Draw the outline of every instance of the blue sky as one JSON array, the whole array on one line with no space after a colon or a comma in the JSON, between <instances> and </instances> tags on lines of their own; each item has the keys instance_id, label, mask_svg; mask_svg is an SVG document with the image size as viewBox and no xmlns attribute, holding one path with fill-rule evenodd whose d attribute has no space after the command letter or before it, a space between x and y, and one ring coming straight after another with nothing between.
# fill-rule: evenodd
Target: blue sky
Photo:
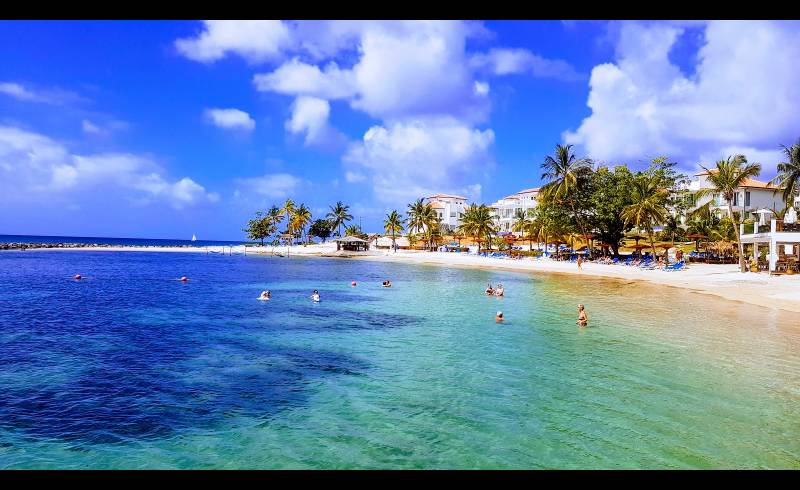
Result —
<instances>
[{"instance_id":1,"label":"blue sky","mask_svg":"<svg viewBox=\"0 0 800 490\"><path fill-rule=\"evenodd\" d=\"M557 143L573 143L579 153L604 162L640 166L657 155L668 155L686 171L739 151L764 165L763 179L773 178L780 155L778 144L792 144L800 134L798 69L800 34L797 22L596 22L590 21L388 22L340 21L42 22L0 21L0 217L0 233L183 238L194 233L205 239L239 239L243 224L255 211L290 198L307 204L320 218L337 199L346 202L368 231L377 231L384 214L430 192L452 192L486 203L541 182L539 164Z\"/></svg>"}]
</instances>

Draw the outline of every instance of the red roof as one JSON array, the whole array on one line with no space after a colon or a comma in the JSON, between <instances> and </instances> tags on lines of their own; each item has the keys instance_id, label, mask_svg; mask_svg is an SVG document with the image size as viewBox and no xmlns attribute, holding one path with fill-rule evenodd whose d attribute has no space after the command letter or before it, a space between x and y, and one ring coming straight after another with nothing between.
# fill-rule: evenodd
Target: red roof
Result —
<instances>
[{"instance_id":1,"label":"red roof","mask_svg":"<svg viewBox=\"0 0 800 490\"><path fill-rule=\"evenodd\" d=\"M779 190L783 188L774 186L767 182L760 181L753 179L748 178L744 180L742 187L761 188ZM716 173L719 171L716 169L711 169L708 171L703 171L699 173L695 174L695 176L703 176L708 175L711 173Z\"/></svg>"}]
</instances>

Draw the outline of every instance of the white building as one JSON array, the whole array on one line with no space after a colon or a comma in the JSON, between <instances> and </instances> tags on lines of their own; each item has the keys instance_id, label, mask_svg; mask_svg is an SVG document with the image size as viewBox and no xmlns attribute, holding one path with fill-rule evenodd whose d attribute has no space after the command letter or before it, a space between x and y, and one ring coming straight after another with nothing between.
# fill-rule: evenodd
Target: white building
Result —
<instances>
[{"instance_id":1,"label":"white building","mask_svg":"<svg viewBox=\"0 0 800 490\"><path fill-rule=\"evenodd\" d=\"M442 224L446 226L449 230L453 230L460 225L464 211L467 206L467 200L465 197L445 194L434 194L423 199L423 202L430 205L438 215Z\"/></svg>"},{"instance_id":2,"label":"white building","mask_svg":"<svg viewBox=\"0 0 800 490\"><path fill-rule=\"evenodd\" d=\"M515 215L518 210L525 212L526 214L537 206L540 188L531 188L520 191L515 194L505 197L497 201L490 206L496 224L499 232L512 232L519 235L522 233L512 231Z\"/></svg>"},{"instance_id":3,"label":"white building","mask_svg":"<svg viewBox=\"0 0 800 490\"><path fill-rule=\"evenodd\" d=\"M738 213L745 219L759 219L754 213L760 209L775 209L779 211L785 207L782 196L782 189L765 182L752 179L748 179L743 186L737 188L732 205L733 211ZM698 200L691 196L692 209L696 209L712 200L711 210L722 216L728 216L727 202L719 193L715 193ZM694 193L702 189L712 187L707 180L708 172L704 171L694 175L696 179L689 183L688 190ZM710 172L716 172L715 168Z\"/></svg>"}]
</instances>

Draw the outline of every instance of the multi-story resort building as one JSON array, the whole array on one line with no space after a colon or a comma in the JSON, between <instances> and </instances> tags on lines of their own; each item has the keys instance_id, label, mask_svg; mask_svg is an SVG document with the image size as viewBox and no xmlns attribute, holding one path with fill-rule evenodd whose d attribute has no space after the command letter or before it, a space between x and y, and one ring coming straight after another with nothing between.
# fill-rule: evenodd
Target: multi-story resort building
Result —
<instances>
[{"instance_id":1,"label":"multi-story resort building","mask_svg":"<svg viewBox=\"0 0 800 490\"><path fill-rule=\"evenodd\" d=\"M494 216L499 232L504 233L520 233L512 230L516 211L521 210L527 214L529 210L533 209L538 205L539 188L531 188L520 191L515 194L505 197L497 201L490 206L493 217Z\"/></svg>"},{"instance_id":2,"label":"multi-story resort building","mask_svg":"<svg viewBox=\"0 0 800 490\"><path fill-rule=\"evenodd\" d=\"M439 217L443 226L452 231L460 225L462 216L467 205L467 200L465 197L446 194L436 194L423 198L423 202L430 205L435 210Z\"/></svg>"},{"instance_id":3,"label":"multi-story resort building","mask_svg":"<svg viewBox=\"0 0 800 490\"><path fill-rule=\"evenodd\" d=\"M745 219L758 219L757 211L765 209L774 209L780 212L785 206L782 196L782 189L765 182L752 179L748 179L743 186L738 188L732 203L733 211L739 213ZM728 216L728 203L720 194L715 193L698 200L693 197L694 193L702 189L712 187L707 178L709 171L704 171L694 175L695 179L688 186L688 190L693 194L690 198L691 209L696 209L712 201L710 209L721 216ZM713 168L710 172L717 172Z\"/></svg>"}]
</instances>

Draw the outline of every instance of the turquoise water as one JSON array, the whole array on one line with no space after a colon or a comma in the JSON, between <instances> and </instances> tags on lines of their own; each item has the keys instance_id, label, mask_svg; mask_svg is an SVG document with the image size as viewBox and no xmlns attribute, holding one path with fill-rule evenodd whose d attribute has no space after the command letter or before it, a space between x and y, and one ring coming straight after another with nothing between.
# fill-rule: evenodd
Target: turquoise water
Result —
<instances>
[{"instance_id":1,"label":"turquoise water","mask_svg":"<svg viewBox=\"0 0 800 490\"><path fill-rule=\"evenodd\" d=\"M800 468L800 325L797 316L669 288L606 280L335 259L208 256L204 254L31 251L0 254L0 468ZM578 301L587 305L591 328L581 329L574 324ZM506 298L488 298L481 293L488 282L505 284ZM262 288L272 290L271 302L255 300ZM319 288L323 302L313 305L308 295ZM506 324L494 323L496 310L505 312ZM394 283L390 290L379 286L387 277ZM174 280L184 274L191 279L186 285Z\"/></svg>"}]
</instances>

